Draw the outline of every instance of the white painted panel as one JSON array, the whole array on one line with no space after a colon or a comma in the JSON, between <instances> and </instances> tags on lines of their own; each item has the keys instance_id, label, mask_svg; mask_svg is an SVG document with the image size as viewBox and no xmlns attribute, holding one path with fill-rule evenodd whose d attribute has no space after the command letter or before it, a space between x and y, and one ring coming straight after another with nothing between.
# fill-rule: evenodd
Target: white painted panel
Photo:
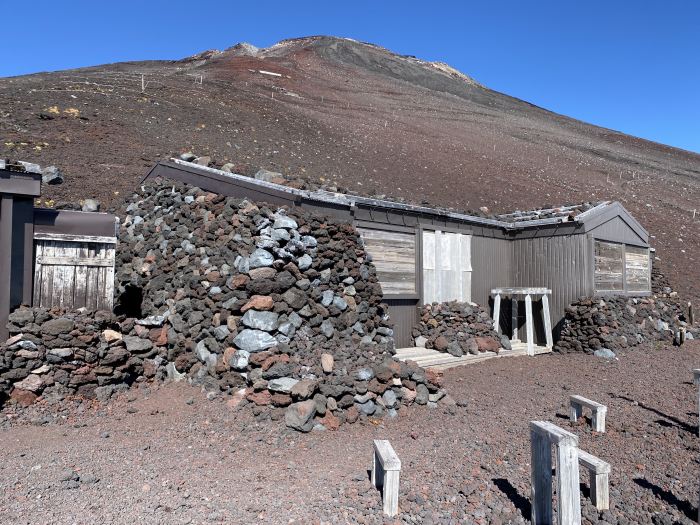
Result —
<instances>
[{"instance_id":1,"label":"white painted panel","mask_svg":"<svg viewBox=\"0 0 700 525\"><path fill-rule=\"evenodd\" d=\"M471 300L471 236L455 233L437 231L423 231L423 297L424 303Z\"/></svg>"}]
</instances>

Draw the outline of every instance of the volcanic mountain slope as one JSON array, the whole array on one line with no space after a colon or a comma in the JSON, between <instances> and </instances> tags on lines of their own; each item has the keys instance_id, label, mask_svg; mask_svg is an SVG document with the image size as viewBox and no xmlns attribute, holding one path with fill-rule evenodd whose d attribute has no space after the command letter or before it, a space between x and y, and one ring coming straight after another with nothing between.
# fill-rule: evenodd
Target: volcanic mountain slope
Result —
<instances>
[{"instance_id":1,"label":"volcanic mountain slope","mask_svg":"<svg viewBox=\"0 0 700 525\"><path fill-rule=\"evenodd\" d=\"M489 89L446 65L400 56L373 45L331 37L311 37L284 41L264 50L243 43L222 52L209 51L182 60L125 63L0 79L0 156L58 165L67 176L64 185L44 187L44 197L71 201L92 196L114 205L121 195L131 190L156 161L187 150L212 156L218 163L233 162L239 172L251 174L261 167L371 195L381 194L465 210L486 206L495 212L590 200L620 200L654 236L652 240L674 285L691 296L700 297L700 285L695 267L700 256L700 215L694 218L700 184L700 155L650 142L567 118Z\"/></svg>"}]
</instances>

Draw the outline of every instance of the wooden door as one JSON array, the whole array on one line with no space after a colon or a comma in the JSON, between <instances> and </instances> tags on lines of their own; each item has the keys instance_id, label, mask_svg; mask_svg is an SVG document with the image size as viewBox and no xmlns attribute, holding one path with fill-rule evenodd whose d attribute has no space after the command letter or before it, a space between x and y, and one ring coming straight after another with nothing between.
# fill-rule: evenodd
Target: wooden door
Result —
<instances>
[{"instance_id":1,"label":"wooden door","mask_svg":"<svg viewBox=\"0 0 700 525\"><path fill-rule=\"evenodd\" d=\"M113 310L114 274L116 237L112 242L109 238L98 238L57 235L48 236L35 235L35 263L33 301L33 306L73 309L84 307L97 310Z\"/></svg>"}]
</instances>

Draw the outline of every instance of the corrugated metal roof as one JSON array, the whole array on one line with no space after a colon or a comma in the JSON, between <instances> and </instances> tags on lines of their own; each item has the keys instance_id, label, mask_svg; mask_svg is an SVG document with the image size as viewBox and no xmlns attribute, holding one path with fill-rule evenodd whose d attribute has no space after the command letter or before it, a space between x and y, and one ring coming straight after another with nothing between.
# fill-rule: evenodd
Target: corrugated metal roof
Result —
<instances>
[{"instance_id":1,"label":"corrugated metal roof","mask_svg":"<svg viewBox=\"0 0 700 525\"><path fill-rule=\"evenodd\" d=\"M513 231L574 221L579 223L596 214L612 204L609 200L593 204L573 205L498 215L494 218L486 218L437 208L400 203L392 201L339 193L322 190L311 191L298 189L208 167L179 159L173 158L172 162L193 171L214 173L233 182L238 181L256 185L280 193L303 198L322 203L352 207L359 205L375 208L402 211L418 214L436 215L462 222L490 226Z\"/></svg>"}]
</instances>

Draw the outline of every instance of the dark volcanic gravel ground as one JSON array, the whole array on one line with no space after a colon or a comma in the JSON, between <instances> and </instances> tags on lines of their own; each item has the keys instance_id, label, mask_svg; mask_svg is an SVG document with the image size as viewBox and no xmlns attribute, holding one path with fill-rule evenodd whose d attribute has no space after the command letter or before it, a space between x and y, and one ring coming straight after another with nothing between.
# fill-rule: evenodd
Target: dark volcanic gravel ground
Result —
<instances>
[{"instance_id":1,"label":"dark volcanic gravel ground","mask_svg":"<svg viewBox=\"0 0 700 525\"><path fill-rule=\"evenodd\" d=\"M583 355L557 355L495 360L446 372L446 386L461 406L407 409L397 420L347 426L336 432L315 432L305 435L288 432L280 422L255 422L248 410L231 408L223 401L207 401L201 393L183 384L139 389L105 406L79 402L62 411L50 406L36 407L19 415L6 408L2 415L0 437L3 447L0 474L0 521L13 524L70 523L395 523L382 517L379 497L367 480L373 438L390 439L403 463L397 523L523 523L529 514L529 420L546 418L578 434L582 448L611 462L611 511L599 517L607 523L693 523L698 495L698 452L696 392L690 371L700 363L700 343L691 342L681 350L665 347L631 350L614 363ZM575 392L608 404L608 433L594 436L586 425L571 427L566 417L566 397ZM600 519L588 500L583 500L584 523ZM587 476L582 476L584 498L587 493Z\"/></svg>"}]
</instances>

